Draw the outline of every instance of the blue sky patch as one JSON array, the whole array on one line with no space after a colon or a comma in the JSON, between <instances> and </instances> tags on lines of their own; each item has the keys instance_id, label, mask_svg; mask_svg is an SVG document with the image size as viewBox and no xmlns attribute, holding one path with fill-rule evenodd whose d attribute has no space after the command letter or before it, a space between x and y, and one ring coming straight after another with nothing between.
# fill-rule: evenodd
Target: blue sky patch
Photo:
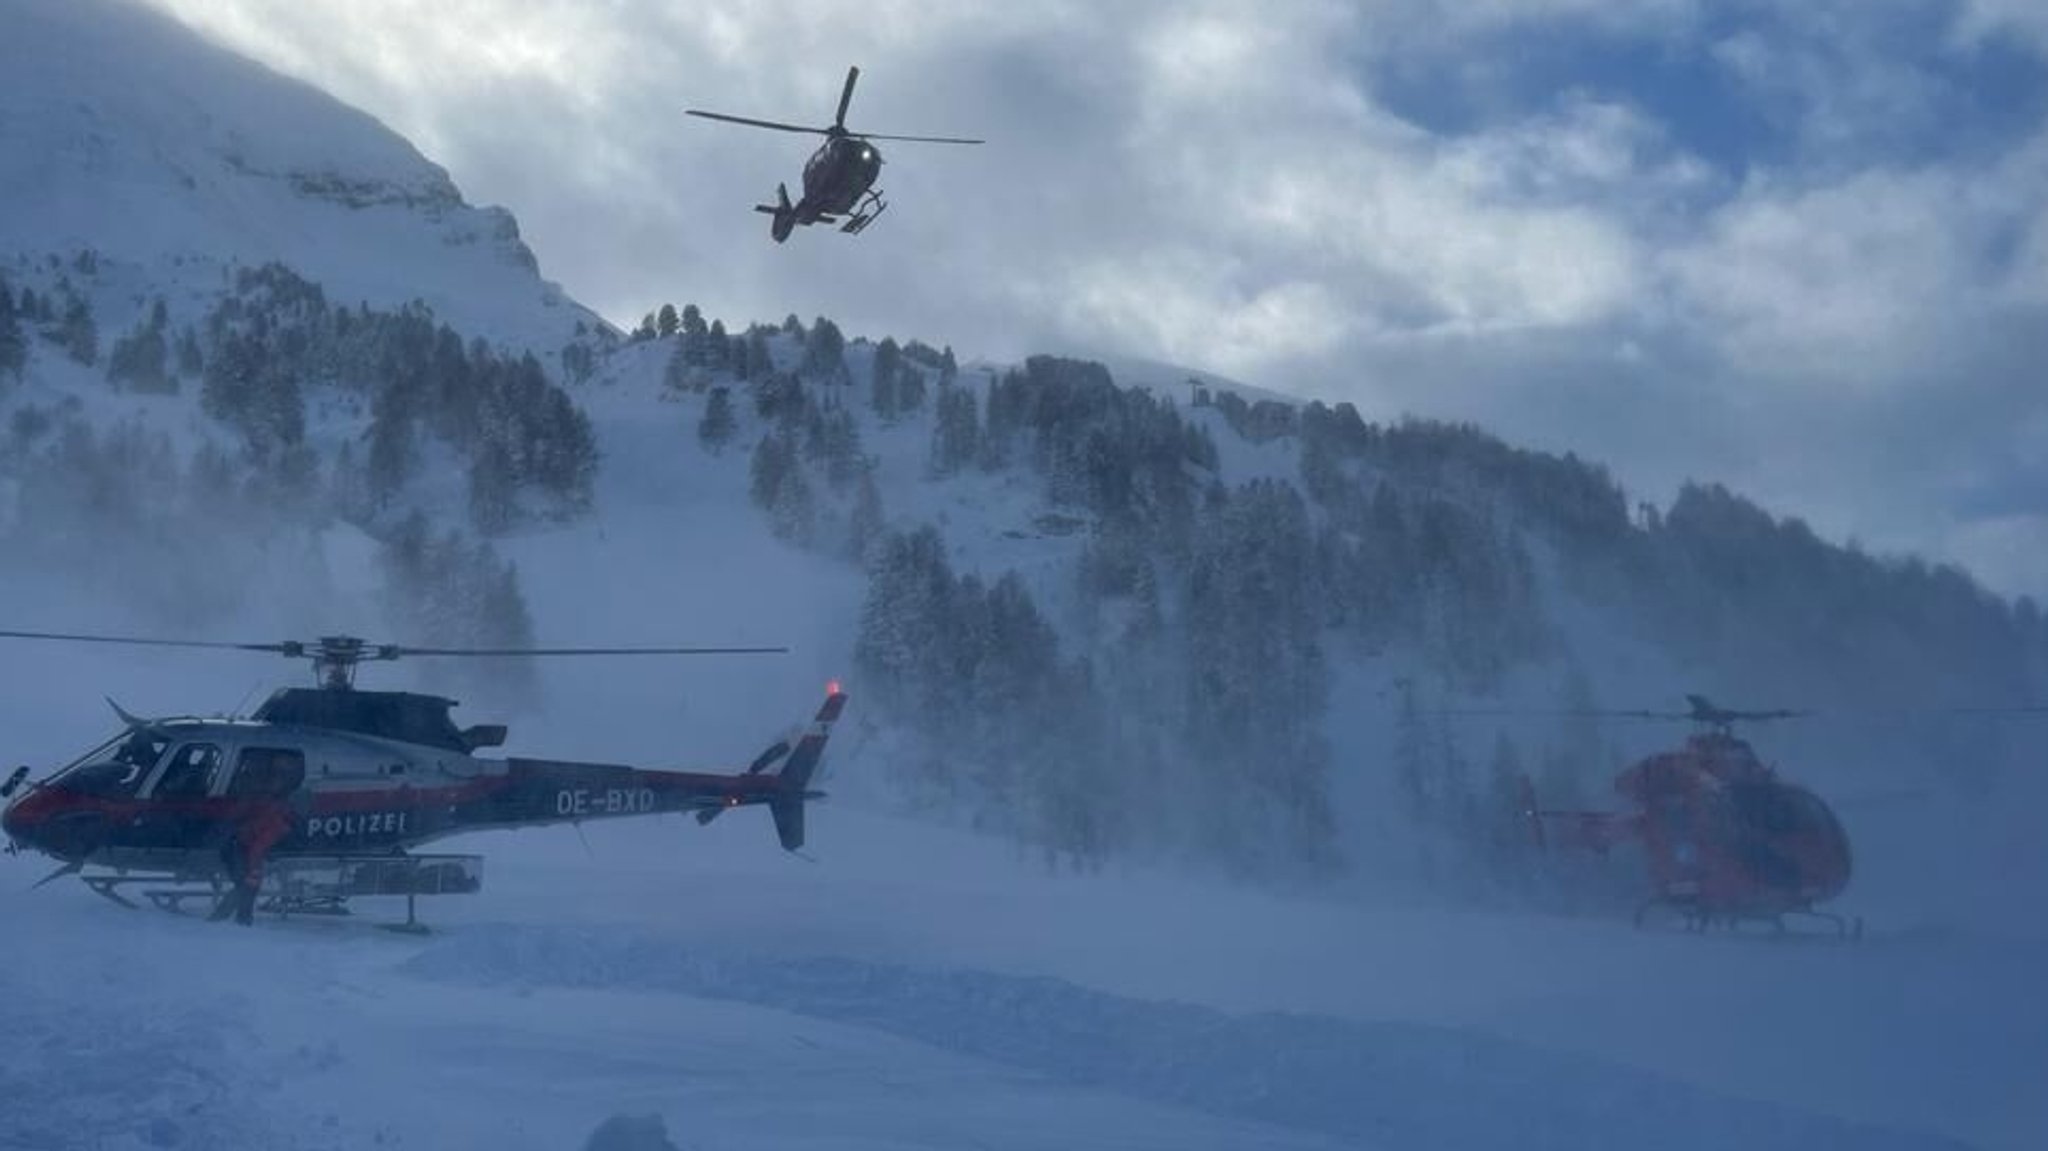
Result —
<instances>
[{"instance_id":1,"label":"blue sky patch","mask_svg":"<svg viewBox=\"0 0 2048 1151\"><path fill-rule=\"evenodd\" d=\"M1580 20L1522 22L1422 48L1412 45L1360 62L1366 88L1384 108L1439 135L1462 136L1555 110L1567 99L1588 97L1629 106L1662 127L1673 145L1736 180L1753 167L1783 169L1965 163L1999 154L2038 130L2048 110L2048 62L2010 37L1994 36L1957 46L1954 4L1918 3L1865 12L1855 24L1818 17L1801 8L1755 7L1719 10L1680 30L1624 30Z\"/></svg>"}]
</instances>

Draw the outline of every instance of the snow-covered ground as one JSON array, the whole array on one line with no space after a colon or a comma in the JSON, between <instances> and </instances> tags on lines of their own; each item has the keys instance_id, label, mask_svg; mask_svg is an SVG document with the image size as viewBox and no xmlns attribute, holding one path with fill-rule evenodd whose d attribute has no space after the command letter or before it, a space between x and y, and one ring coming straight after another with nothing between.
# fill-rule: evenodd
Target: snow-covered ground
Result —
<instances>
[{"instance_id":1,"label":"snow-covered ground","mask_svg":"<svg viewBox=\"0 0 2048 1151\"><path fill-rule=\"evenodd\" d=\"M779 854L762 820L727 819L703 831L684 819L478 836L463 844L490 856L485 894L426 904L438 932L424 939L384 934L365 921L400 910L366 903L356 922L269 921L247 930L113 907L70 884L26 892L35 864L0 863L0 912L9 928L0 1019L0 1147L574 1148L606 1115L660 1113L682 1146L702 1148L915 1147L2035 1147L2048 1131L2048 1009L2036 989L2048 945L1983 938L1875 936L1855 946L1640 933L1618 924L1282 898L1150 874L1052 876L998 844L837 805L817 813L814 862Z\"/></svg>"}]
</instances>

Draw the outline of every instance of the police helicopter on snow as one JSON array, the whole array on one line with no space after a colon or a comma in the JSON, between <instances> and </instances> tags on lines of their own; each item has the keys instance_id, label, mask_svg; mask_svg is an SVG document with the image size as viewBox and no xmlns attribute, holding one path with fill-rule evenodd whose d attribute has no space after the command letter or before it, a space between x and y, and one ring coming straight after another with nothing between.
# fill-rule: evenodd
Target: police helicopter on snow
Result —
<instances>
[{"instance_id":1,"label":"police helicopter on snow","mask_svg":"<svg viewBox=\"0 0 2048 1151\"><path fill-rule=\"evenodd\" d=\"M312 662L318 686L278 688L248 719L134 716L115 706L122 730L34 783L21 766L0 787L6 853L40 852L61 865L36 885L75 875L101 896L133 908L135 893L167 911L197 900L212 904L213 918L250 922L254 913L342 915L356 896L406 896L406 928L418 929L414 896L474 892L481 887L481 857L418 853L422 846L459 833L686 811L705 825L734 807L766 807L782 847L794 853L805 843L805 803L823 795L814 788L828 737L848 698L834 682L811 722L794 728L737 771L691 771L477 754L506 740L504 725L457 727L450 715L456 701L433 695L354 688L358 665L414 657L459 658L739 655L783 652L777 647L453 648L372 644L348 635L277 643L237 643L1 630L0 638L265 652Z\"/></svg>"},{"instance_id":2,"label":"police helicopter on snow","mask_svg":"<svg viewBox=\"0 0 2048 1151\"><path fill-rule=\"evenodd\" d=\"M841 231L853 235L864 231L887 206L879 189L872 188L883 162L876 140L975 145L985 141L953 137L890 135L851 131L844 122L860 69L851 66L846 78L833 124L823 127L804 126L694 109L685 110L687 115L774 130L821 135L827 137L807 161L802 174L803 195L792 204L785 184L778 185L776 205L757 205L754 210L771 215L771 237L778 243L785 242L796 226L838 222Z\"/></svg>"}]
</instances>

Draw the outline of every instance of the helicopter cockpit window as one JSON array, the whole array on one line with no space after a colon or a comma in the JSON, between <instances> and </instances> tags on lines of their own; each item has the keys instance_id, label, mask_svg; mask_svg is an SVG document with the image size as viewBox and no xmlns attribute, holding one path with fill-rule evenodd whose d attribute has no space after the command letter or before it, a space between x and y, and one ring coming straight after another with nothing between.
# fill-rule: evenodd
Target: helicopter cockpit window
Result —
<instances>
[{"instance_id":1,"label":"helicopter cockpit window","mask_svg":"<svg viewBox=\"0 0 2048 1151\"><path fill-rule=\"evenodd\" d=\"M137 769L138 775L147 771L155 766L169 742L167 738L151 732L137 731L122 742L112 758L114 762L121 763Z\"/></svg>"},{"instance_id":2,"label":"helicopter cockpit window","mask_svg":"<svg viewBox=\"0 0 2048 1151\"><path fill-rule=\"evenodd\" d=\"M155 798L204 798L212 789L222 757L219 748L214 744L185 744L176 751L154 790Z\"/></svg>"},{"instance_id":3,"label":"helicopter cockpit window","mask_svg":"<svg viewBox=\"0 0 2048 1151\"><path fill-rule=\"evenodd\" d=\"M162 756L169 743L168 739L154 732L137 730L122 733L88 753L58 775L54 781L79 794L108 797L132 796L138 791L144 779Z\"/></svg>"},{"instance_id":4,"label":"helicopter cockpit window","mask_svg":"<svg viewBox=\"0 0 2048 1151\"><path fill-rule=\"evenodd\" d=\"M1731 792L1742 824L1752 831L1768 835L1781 835L1796 832L1807 822L1807 813L1798 805L1796 792L1781 787L1760 785L1732 788Z\"/></svg>"}]
</instances>

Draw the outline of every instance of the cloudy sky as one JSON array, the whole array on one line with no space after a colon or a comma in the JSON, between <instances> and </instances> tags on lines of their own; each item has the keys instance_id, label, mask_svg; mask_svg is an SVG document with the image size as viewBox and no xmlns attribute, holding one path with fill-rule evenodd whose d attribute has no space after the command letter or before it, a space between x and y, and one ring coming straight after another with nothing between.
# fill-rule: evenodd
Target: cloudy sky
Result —
<instances>
[{"instance_id":1,"label":"cloudy sky","mask_svg":"<svg viewBox=\"0 0 2048 1151\"><path fill-rule=\"evenodd\" d=\"M1638 497L1663 503L1686 476L1711 477L1879 552L1910 548L1964 561L1999 590L2048 594L2048 5L2035 0L1456 0L1119 0L1115 3L838 0L151 0L232 46L368 109L449 169L471 200L511 207L551 278L625 326L662 301L695 302L729 323L827 314L855 334L917 336L979 358L1055 349L1164 360L1303 395L1355 401L1371 418L1416 413L1477 421L1517 441L1607 461ZM687 106L802 122L828 122L848 64L863 68L849 124L878 132L985 135L984 148L890 145L881 183L894 206L860 239L812 230L777 248L749 206L798 174L808 141L682 117Z\"/></svg>"}]
</instances>

